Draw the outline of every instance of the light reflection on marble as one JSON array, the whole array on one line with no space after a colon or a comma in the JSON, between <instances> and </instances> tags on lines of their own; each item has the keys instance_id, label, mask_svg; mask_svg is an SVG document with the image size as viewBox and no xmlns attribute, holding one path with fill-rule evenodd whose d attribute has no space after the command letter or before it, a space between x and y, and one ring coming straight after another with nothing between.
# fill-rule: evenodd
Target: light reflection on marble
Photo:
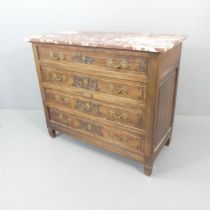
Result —
<instances>
[{"instance_id":1,"label":"light reflection on marble","mask_svg":"<svg viewBox=\"0 0 210 210\"><path fill-rule=\"evenodd\" d=\"M188 37L185 35L170 35L152 34L130 33L121 33L99 32L88 32L72 31L63 32L51 33L46 34L37 36L32 36L26 39L26 41L33 42L50 43L68 45L84 46L93 47L109 48L131 50L151 52L165 52L170 49L182 42Z\"/></svg>"}]
</instances>

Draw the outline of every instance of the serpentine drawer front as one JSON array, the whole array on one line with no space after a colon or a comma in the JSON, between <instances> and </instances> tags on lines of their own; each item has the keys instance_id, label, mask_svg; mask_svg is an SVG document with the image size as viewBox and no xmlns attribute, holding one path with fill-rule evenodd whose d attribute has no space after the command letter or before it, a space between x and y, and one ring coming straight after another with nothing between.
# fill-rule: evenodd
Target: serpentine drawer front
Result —
<instances>
[{"instance_id":1,"label":"serpentine drawer front","mask_svg":"<svg viewBox=\"0 0 210 210\"><path fill-rule=\"evenodd\" d=\"M169 145L171 139L175 106L177 85L182 42L187 38L185 36L167 35L146 35L135 33L107 33L85 32L68 32L66 33L57 33L31 37L28 39L32 43L37 72L41 91L48 130L51 137L55 137L57 131L72 135L97 146L115 153L138 161L144 164L144 174L151 175L154 161L164 145Z\"/></svg>"}]
</instances>

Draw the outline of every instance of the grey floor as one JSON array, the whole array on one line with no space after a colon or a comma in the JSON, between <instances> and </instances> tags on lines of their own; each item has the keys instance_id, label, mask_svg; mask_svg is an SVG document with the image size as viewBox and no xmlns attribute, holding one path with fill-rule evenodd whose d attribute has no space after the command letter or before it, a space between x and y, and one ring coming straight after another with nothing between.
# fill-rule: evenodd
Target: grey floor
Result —
<instances>
[{"instance_id":1,"label":"grey floor","mask_svg":"<svg viewBox=\"0 0 210 210\"><path fill-rule=\"evenodd\" d=\"M210 210L210 117L176 116L172 142L170 146L164 148L155 163L152 177L146 177L143 173L143 166L136 162L104 151L95 147L76 140L65 135L61 135L52 140L48 135L46 128L43 111L4 110L0 110L0 210L101 210L164 210L168 209L173 210Z\"/></svg>"}]
</instances>

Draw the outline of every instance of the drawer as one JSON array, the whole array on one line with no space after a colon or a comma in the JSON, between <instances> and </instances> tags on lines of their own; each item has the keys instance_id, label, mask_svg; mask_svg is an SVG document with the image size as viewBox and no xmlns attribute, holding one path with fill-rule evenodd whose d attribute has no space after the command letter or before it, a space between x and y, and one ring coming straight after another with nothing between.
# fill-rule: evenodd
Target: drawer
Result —
<instances>
[{"instance_id":1,"label":"drawer","mask_svg":"<svg viewBox=\"0 0 210 210\"><path fill-rule=\"evenodd\" d=\"M101 123L81 118L75 115L71 115L54 109L49 109L50 121L75 130L83 133L93 135L94 137L99 139L103 141L131 151L139 152L143 152L144 140L144 136L142 135L134 135L131 133L126 133L122 130L116 129L111 125L107 126Z\"/></svg>"},{"instance_id":2,"label":"drawer","mask_svg":"<svg viewBox=\"0 0 210 210\"><path fill-rule=\"evenodd\" d=\"M78 47L56 46L45 45L41 45L37 47L38 51L38 56L40 60L44 60L49 61L60 63L68 63L68 64L85 66L93 68L96 67L99 71L101 66L104 70L111 71L115 71L123 73L130 73L143 75L147 75L148 58L147 60L148 55L141 53L136 53L128 51L115 50L101 49L92 48Z\"/></svg>"},{"instance_id":3,"label":"drawer","mask_svg":"<svg viewBox=\"0 0 210 210\"><path fill-rule=\"evenodd\" d=\"M81 112L90 115L98 117L115 122L122 124L127 125L138 128L144 130L145 120L145 114L143 110L140 110L128 109L111 104L104 103L94 100L86 99L74 94L61 93L61 92L50 89L45 89L45 91L44 91L47 104L48 104L49 107L51 103L52 104L60 105L60 107L64 107L70 109L70 111L73 110Z\"/></svg>"},{"instance_id":4,"label":"drawer","mask_svg":"<svg viewBox=\"0 0 210 210\"><path fill-rule=\"evenodd\" d=\"M77 88L87 90L95 91L98 93L103 93L115 96L137 100L143 103L146 103L146 84L141 82L129 82L125 80L108 79L94 75L86 74L86 75L78 73L71 71L67 71L49 68L43 67L41 69L42 81L63 86L65 86Z\"/></svg>"}]
</instances>

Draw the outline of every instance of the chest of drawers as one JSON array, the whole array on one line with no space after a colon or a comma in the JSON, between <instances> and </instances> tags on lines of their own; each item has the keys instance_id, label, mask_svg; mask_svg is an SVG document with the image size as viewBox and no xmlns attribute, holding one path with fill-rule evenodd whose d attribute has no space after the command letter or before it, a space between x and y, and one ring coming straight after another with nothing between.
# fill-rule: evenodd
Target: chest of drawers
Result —
<instances>
[{"instance_id":1,"label":"chest of drawers","mask_svg":"<svg viewBox=\"0 0 210 210\"><path fill-rule=\"evenodd\" d=\"M172 133L174 111L182 41L185 39L185 36L174 36L110 33L72 32L66 33L57 33L31 37L29 40L32 44L36 66L45 113L48 130L51 137L55 137L57 131L72 135L102 148L138 161L144 164L144 170L146 175L151 175L153 163L155 159L164 145L169 145Z\"/></svg>"}]
</instances>

